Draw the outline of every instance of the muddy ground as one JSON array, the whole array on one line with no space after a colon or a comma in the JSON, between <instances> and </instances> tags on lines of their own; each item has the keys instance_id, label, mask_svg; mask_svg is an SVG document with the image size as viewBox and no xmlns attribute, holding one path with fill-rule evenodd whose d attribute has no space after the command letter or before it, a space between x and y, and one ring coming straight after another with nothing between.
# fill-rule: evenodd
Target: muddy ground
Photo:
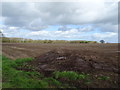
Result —
<instances>
[{"instance_id":1,"label":"muddy ground","mask_svg":"<svg viewBox=\"0 0 120 90\"><path fill-rule=\"evenodd\" d=\"M2 49L3 55L4 55L12 59L28 57L34 57L34 60L28 63L28 65L30 65L34 66L37 71L42 73L46 76L50 76L52 72L57 71L75 71L79 73L83 72L91 74L96 76L97 75L101 75L108 76L112 79L110 81L106 82L97 83L97 81L93 81L96 82L89 87L117 87L118 73L118 45L116 44L2 44L3 48ZM22 70L27 70L24 68L19 68Z\"/></svg>"}]
</instances>

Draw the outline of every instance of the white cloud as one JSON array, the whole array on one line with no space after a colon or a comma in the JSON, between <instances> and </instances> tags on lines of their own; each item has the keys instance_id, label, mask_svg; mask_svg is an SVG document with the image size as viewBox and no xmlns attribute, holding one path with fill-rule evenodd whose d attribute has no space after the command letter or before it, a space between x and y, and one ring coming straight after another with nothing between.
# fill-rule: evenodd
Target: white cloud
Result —
<instances>
[{"instance_id":1,"label":"white cloud","mask_svg":"<svg viewBox=\"0 0 120 90\"><path fill-rule=\"evenodd\" d=\"M105 32L107 33L97 33L93 34L93 37L102 39L106 38L113 37L117 35L117 33L109 32Z\"/></svg>"},{"instance_id":2,"label":"white cloud","mask_svg":"<svg viewBox=\"0 0 120 90\"><path fill-rule=\"evenodd\" d=\"M50 39L54 40L57 39L62 40L60 39L69 40L89 40L98 41L102 39L106 41L107 42L117 42L118 41L118 37L117 33L111 32L99 33L95 33L91 34L79 31L76 29L70 29L72 30L64 31L38 31L32 32L28 34L27 35L27 36L32 37L35 39Z\"/></svg>"},{"instance_id":3,"label":"white cloud","mask_svg":"<svg viewBox=\"0 0 120 90\"><path fill-rule=\"evenodd\" d=\"M105 42L109 42L116 43L118 42L118 34L116 33L110 32L107 32L103 33L96 33L91 36L93 41L95 38L96 41L105 40Z\"/></svg>"},{"instance_id":4,"label":"white cloud","mask_svg":"<svg viewBox=\"0 0 120 90\"><path fill-rule=\"evenodd\" d=\"M8 37L11 36L13 37L17 35L15 34L19 34L20 30L19 32L20 28L18 27L9 27L5 25L1 25L0 23L0 29L5 36L7 37L8 35Z\"/></svg>"},{"instance_id":5,"label":"white cloud","mask_svg":"<svg viewBox=\"0 0 120 90\"><path fill-rule=\"evenodd\" d=\"M80 32L77 31L79 30L75 29L70 29L72 30L64 31L44 31L46 30L32 32L27 34L27 36L36 37L41 39L45 38L43 39L57 39L58 37L58 39L62 38L66 39L70 39L75 38L73 36L77 35L79 33L80 34Z\"/></svg>"},{"instance_id":6,"label":"white cloud","mask_svg":"<svg viewBox=\"0 0 120 90\"><path fill-rule=\"evenodd\" d=\"M15 30L19 28L17 27L8 27L8 29L13 30Z\"/></svg>"},{"instance_id":7,"label":"white cloud","mask_svg":"<svg viewBox=\"0 0 120 90\"><path fill-rule=\"evenodd\" d=\"M35 31L37 32L32 32L27 35L33 36L37 36L40 35L38 36L43 35L45 36L49 34L49 31Z\"/></svg>"},{"instance_id":8,"label":"white cloud","mask_svg":"<svg viewBox=\"0 0 120 90\"><path fill-rule=\"evenodd\" d=\"M3 32L3 29L0 29L0 32Z\"/></svg>"}]
</instances>

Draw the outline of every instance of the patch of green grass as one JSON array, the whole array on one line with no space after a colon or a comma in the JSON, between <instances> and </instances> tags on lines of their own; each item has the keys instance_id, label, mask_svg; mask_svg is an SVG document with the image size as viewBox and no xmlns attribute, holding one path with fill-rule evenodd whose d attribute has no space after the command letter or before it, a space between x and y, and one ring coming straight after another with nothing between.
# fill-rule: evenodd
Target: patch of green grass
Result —
<instances>
[{"instance_id":1,"label":"patch of green grass","mask_svg":"<svg viewBox=\"0 0 120 90\"><path fill-rule=\"evenodd\" d=\"M78 76L79 75L75 72L71 71L65 71L61 72L57 71L58 72L54 72L53 74L56 79L61 78L66 78L70 80L76 80Z\"/></svg>"},{"instance_id":2,"label":"patch of green grass","mask_svg":"<svg viewBox=\"0 0 120 90\"><path fill-rule=\"evenodd\" d=\"M51 77L47 77L49 78L44 78L43 80L49 83L50 87L52 84L52 86L59 87L61 86L61 83L57 80Z\"/></svg>"},{"instance_id":3,"label":"patch of green grass","mask_svg":"<svg viewBox=\"0 0 120 90\"><path fill-rule=\"evenodd\" d=\"M98 79L101 80L109 80L111 78L107 76L99 76Z\"/></svg>"},{"instance_id":4,"label":"patch of green grass","mask_svg":"<svg viewBox=\"0 0 120 90\"><path fill-rule=\"evenodd\" d=\"M3 56L2 59L2 67L3 71L2 69L3 73L2 71L3 76L2 74L3 78L3 82L2 84L3 88L44 88L48 87L48 83L43 80L39 79L44 76L42 76L42 75L37 72L34 71L33 73L33 71L29 72L17 70L16 71L15 67L18 67L24 63L28 61L31 61L32 59L33 58L18 59L14 61L7 58Z\"/></svg>"},{"instance_id":5,"label":"patch of green grass","mask_svg":"<svg viewBox=\"0 0 120 90\"><path fill-rule=\"evenodd\" d=\"M85 79L89 78L89 74L82 73L78 75L78 79Z\"/></svg>"},{"instance_id":6,"label":"patch of green grass","mask_svg":"<svg viewBox=\"0 0 120 90\"><path fill-rule=\"evenodd\" d=\"M72 71L65 71L61 72L57 71L53 73L53 74L56 79L61 78L66 78L70 80L76 80L81 79L85 79L89 78L89 74L82 73L80 74L77 73Z\"/></svg>"},{"instance_id":7,"label":"patch of green grass","mask_svg":"<svg viewBox=\"0 0 120 90\"><path fill-rule=\"evenodd\" d=\"M70 86L68 87L76 88L78 87L75 87L77 82L78 83L81 84L78 82L80 82L85 85L88 85L92 83L91 76L89 74L83 73L79 73L72 71L65 71L61 72L57 71L53 73L53 77L56 79L60 80L64 80L64 82L62 83L67 84Z\"/></svg>"},{"instance_id":8,"label":"patch of green grass","mask_svg":"<svg viewBox=\"0 0 120 90\"><path fill-rule=\"evenodd\" d=\"M16 68L20 67L25 65L25 68L31 68L27 65L27 61L28 62L32 60L32 58L27 58L14 60L10 60L10 59L3 56L2 59L2 65L3 63L2 68L3 70L2 75L3 73L3 78L2 87L5 88L42 88L57 87L65 87L65 85L62 85L61 82L60 82L52 77L45 77L41 74L38 72L34 71L30 70L32 71L27 71L17 70Z\"/></svg>"}]
</instances>

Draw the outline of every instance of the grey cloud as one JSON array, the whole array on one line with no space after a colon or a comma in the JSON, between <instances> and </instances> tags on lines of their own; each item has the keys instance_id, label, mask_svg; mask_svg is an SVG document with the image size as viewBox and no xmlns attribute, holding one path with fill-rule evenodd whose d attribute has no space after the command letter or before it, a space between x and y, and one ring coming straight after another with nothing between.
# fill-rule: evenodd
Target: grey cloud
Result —
<instances>
[{"instance_id":1,"label":"grey cloud","mask_svg":"<svg viewBox=\"0 0 120 90\"><path fill-rule=\"evenodd\" d=\"M18 27L16 26L23 28L21 27L26 27L28 25L34 20L39 17L37 10L36 12L35 9L31 6L33 6L33 3L28 4L26 3L3 3L2 6L2 16L5 18L4 23L4 24L9 26L13 26Z\"/></svg>"},{"instance_id":2,"label":"grey cloud","mask_svg":"<svg viewBox=\"0 0 120 90\"><path fill-rule=\"evenodd\" d=\"M118 25L116 23L116 25L108 23L106 24L96 24L95 23L94 28L99 28L100 31L105 32L118 32Z\"/></svg>"},{"instance_id":3,"label":"grey cloud","mask_svg":"<svg viewBox=\"0 0 120 90\"><path fill-rule=\"evenodd\" d=\"M90 3L81 3L83 2L78 3L70 2L72 3L56 2L43 2L39 3L3 3L2 8L2 14L5 19L4 24L10 26L14 26L28 29L33 30L40 30L46 28L50 25L63 25L74 24L78 25L91 24L99 24L103 25L109 23L112 25L114 24L115 26L117 23L117 3L103 3L105 2L97 3L92 2Z\"/></svg>"},{"instance_id":4,"label":"grey cloud","mask_svg":"<svg viewBox=\"0 0 120 90\"><path fill-rule=\"evenodd\" d=\"M90 25L86 25L88 26L84 25L82 27L78 27L74 28L75 27L71 28L65 25L63 26L61 26L57 29L60 31L65 31L73 29L75 29L80 32L85 32L89 31L94 30L94 26Z\"/></svg>"},{"instance_id":5,"label":"grey cloud","mask_svg":"<svg viewBox=\"0 0 120 90\"><path fill-rule=\"evenodd\" d=\"M60 26L58 29L58 31L66 31L71 29L73 28L70 28L64 25L65 26Z\"/></svg>"},{"instance_id":6,"label":"grey cloud","mask_svg":"<svg viewBox=\"0 0 120 90\"><path fill-rule=\"evenodd\" d=\"M84 26L80 28L78 28L79 31L84 32L90 31L94 30L94 27L92 26L88 26L84 27Z\"/></svg>"}]
</instances>

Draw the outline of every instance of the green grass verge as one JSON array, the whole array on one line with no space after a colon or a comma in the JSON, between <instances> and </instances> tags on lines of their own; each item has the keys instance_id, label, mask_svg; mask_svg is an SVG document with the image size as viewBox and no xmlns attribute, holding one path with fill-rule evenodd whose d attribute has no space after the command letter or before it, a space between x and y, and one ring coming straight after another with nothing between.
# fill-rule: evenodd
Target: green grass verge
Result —
<instances>
[{"instance_id":1,"label":"green grass verge","mask_svg":"<svg viewBox=\"0 0 120 90\"><path fill-rule=\"evenodd\" d=\"M37 87L35 88L42 87L46 87L47 85L47 84L43 82L42 84L41 80L38 80L39 76L40 76L39 73L35 72L28 72L16 70L14 67L16 67L27 61L31 61L33 59L31 58L21 59L14 61L9 59L5 57L2 57L2 69L3 73L2 71L3 77L3 84L2 82L3 88L32 88Z\"/></svg>"},{"instance_id":2,"label":"green grass verge","mask_svg":"<svg viewBox=\"0 0 120 90\"><path fill-rule=\"evenodd\" d=\"M25 72L27 71L16 70L15 67L18 67L23 64L27 62L32 60L32 58L18 59L14 61L7 58L3 56L2 59L2 64L3 64L2 66L3 82L2 84L3 88L48 88L50 86L48 81L47 80L51 79L49 78L44 78L40 73L33 71ZM59 81L55 80L51 78L52 83L51 81L51 83L57 85L59 84Z\"/></svg>"}]
</instances>

